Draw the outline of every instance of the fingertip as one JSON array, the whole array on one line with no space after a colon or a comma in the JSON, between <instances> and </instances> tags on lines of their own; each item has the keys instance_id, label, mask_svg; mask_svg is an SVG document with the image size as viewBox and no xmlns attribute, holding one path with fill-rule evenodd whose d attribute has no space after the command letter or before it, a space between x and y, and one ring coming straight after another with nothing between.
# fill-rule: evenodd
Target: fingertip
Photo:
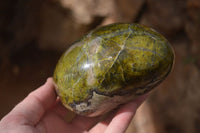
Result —
<instances>
[{"instance_id":1,"label":"fingertip","mask_svg":"<svg viewBox=\"0 0 200 133\"><path fill-rule=\"evenodd\" d=\"M48 77L45 83L46 84L48 84L53 83L53 78L52 77Z\"/></svg>"},{"instance_id":2,"label":"fingertip","mask_svg":"<svg viewBox=\"0 0 200 133\"><path fill-rule=\"evenodd\" d=\"M55 89L55 85L52 77L48 77L45 83L42 88L47 88L51 90L55 91L54 87Z\"/></svg>"},{"instance_id":3,"label":"fingertip","mask_svg":"<svg viewBox=\"0 0 200 133\"><path fill-rule=\"evenodd\" d=\"M121 113L122 112L132 112L136 110L137 110L137 109L144 101L147 97L148 95L145 94L145 95L140 96L133 100L125 104L121 105L121 106L118 111L117 114Z\"/></svg>"}]
</instances>

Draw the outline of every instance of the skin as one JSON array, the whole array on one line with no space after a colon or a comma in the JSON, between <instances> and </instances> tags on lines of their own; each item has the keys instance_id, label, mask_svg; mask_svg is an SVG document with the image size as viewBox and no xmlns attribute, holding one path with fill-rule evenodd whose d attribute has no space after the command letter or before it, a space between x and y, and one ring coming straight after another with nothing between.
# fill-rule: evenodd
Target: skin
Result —
<instances>
[{"instance_id":1,"label":"skin","mask_svg":"<svg viewBox=\"0 0 200 133\"><path fill-rule=\"evenodd\" d=\"M75 133L103 133L101 132L108 133L124 133L131 121L137 109L147 96L148 95L144 95L131 102L128 103L122 106L116 111L111 113L106 117L102 118L102 116L94 117L91 118L77 115L71 122L67 122L65 119L67 113L70 111L63 107L60 101L57 97L53 83L53 79L49 78L45 84L39 88L32 92L21 102L13 108L11 112L6 115L0 122L0 129L1 133L56 133L54 132L62 133L66 132Z\"/></svg>"}]
</instances>

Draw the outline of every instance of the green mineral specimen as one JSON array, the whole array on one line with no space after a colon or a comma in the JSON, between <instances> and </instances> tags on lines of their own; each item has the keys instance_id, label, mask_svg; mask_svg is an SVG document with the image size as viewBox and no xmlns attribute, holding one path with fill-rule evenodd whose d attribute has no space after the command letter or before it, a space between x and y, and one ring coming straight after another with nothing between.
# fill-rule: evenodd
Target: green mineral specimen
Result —
<instances>
[{"instance_id":1,"label":"green mineral specimen","mask_svg":"<svg viewBox=\"0 0 200 133\"><path fill-rule=\"evenodd\" d=\"M54 74L54 79L56 87L56 90L64 106L73 111L81 115L90 116L96 116L109 111L117 107L118 105L123 104L137 97L146 93L151 90L165 79L172 69L174 61L174 52L168 41L160 34L151 28L137 24L113 24L95 29L78 41L73 44L61 57L56 67Z\"/></svg>"}]
</instances>

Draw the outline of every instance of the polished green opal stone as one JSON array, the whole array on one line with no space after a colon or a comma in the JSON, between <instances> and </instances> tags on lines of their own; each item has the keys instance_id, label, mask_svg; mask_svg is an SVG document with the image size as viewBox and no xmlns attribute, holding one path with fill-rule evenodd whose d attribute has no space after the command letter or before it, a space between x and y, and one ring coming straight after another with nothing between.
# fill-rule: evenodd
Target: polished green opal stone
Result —
<instances>
[{"instance_id":1,"label":"polished green opal stone","mask_svg":"<svg viewBox=\"0 0 200 133\"><path fill-rule=\"evenodd\" d=\"M92 31L73 44L61 57L56 67L54 74L54 79L56 87L56 90L64 106L73 111L81 115L90 116L96 116L109 111L115 108L119 105L127 102L137 97L137 96L145 94L164 80L171 70L174 62L174 52L168 41L159 33L152 29L138 24L113 24L98 28Z\"/></svg>"}]
</instances>

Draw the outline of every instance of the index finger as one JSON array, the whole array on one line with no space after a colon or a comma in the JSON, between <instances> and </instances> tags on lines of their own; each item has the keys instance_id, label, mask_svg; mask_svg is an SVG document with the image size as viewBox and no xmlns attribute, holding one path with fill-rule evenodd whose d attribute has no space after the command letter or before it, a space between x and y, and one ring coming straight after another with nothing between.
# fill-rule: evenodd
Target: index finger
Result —
<instances>
[{"instance_id":1,"label":"index finger","mask_svg":"<svg viewBox=\"0 0 200 133\"><path fill-rule=\"evenodd\" d=\"M124 133L128 127L131 121L137 110L137 109L142 103L146 99L147 95L148 94L141 96L136 99L135 100L124 105L119 109L117 113L111 121L106 130L105 133Z\"/></svg>"}]
</instances>

